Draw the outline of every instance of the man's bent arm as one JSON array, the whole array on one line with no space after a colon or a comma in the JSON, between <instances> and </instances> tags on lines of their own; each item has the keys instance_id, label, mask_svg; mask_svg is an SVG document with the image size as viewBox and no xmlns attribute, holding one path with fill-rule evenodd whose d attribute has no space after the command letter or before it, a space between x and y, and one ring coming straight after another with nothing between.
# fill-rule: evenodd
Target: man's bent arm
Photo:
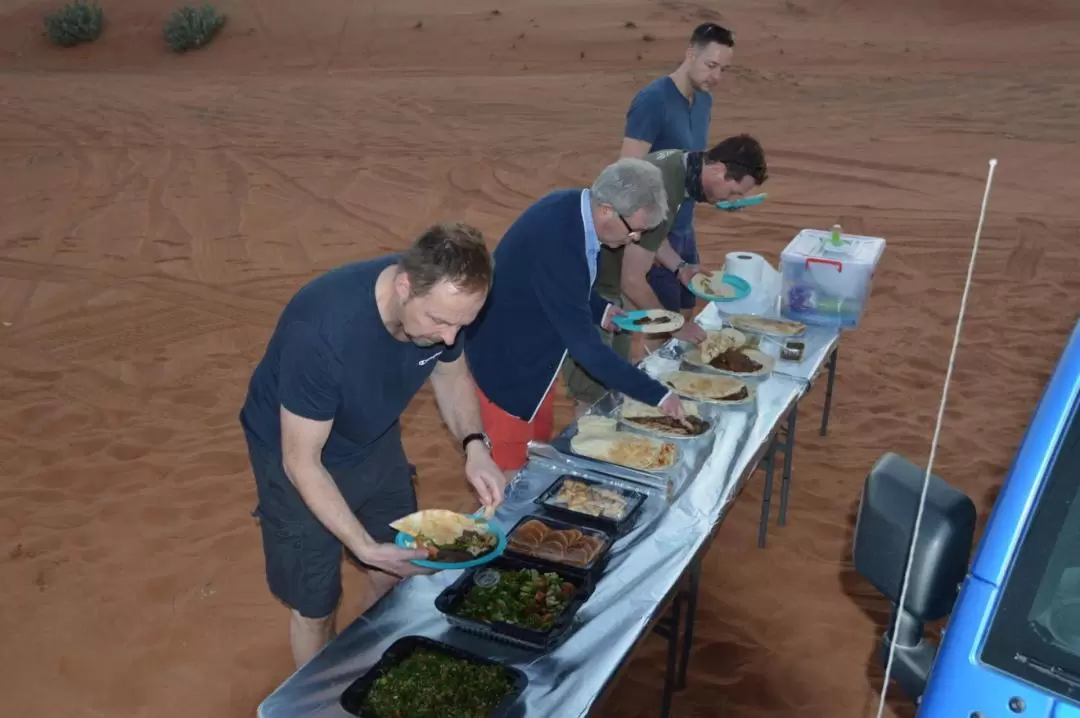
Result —
<instances>
[{"instance_id":1,"label":"man's bent arm","mask_svg":"<svg viewBox=\"0 0 1080 718\"><path fill-rule=\"evenodd\" d=\"M642 159L648 154L651 148L651 142L628 137L624 137L622 143L620 154L620 159L625 158L631 158Z\"/></svg>"},{"instance_id":2,"label":"man's bent arm","mask_svg":"<svg viewBox=\"0 0 1080 718\"><path fill-rule=\"evenodd\" d=\"M483 431L479 402L476 391L476 385L469 371L464 352L452 362L439 362L431 375L431 381L439 411L448 428L459 442L469 435Z\"/></svg>"},{"instance_id":3,"label":"man's bent arm","mask_svg":"<svg viewBox=\"0 0 1080 718\"><path fill-rule=\"evenodd\" d=\"M363 558L364 549L374 545L375 541L365 529L349 507L333 479L322 464L321 453L331 430L333 421L317 421L298 416L281 406L280 414L283 463L286 474L316 518L336 537L359 558Z\"/></svg>"},{"instance_id":4,"label":"man's bent arm","mask_svg":"<svg viewBox=\"0 0 1080 718\"><path fill-rule=\"evenodd\" d=\"M661 243L655 255L656 261L662 266L674 273L685 260L671 247L670 242L665 238Z\"/></svg>"},{"instance_id":5,"label":"man's bent arm","mask_svg":"<svg viewBox=\"0 0 1080 718\"><path fill-rule=\"evenodd\" d=\"M631 243L624 250L621 284L622 292L637 309L658 309L663 307L647 279L647 274L657 255L638 245Z\"/></svg>"}]
</instances>

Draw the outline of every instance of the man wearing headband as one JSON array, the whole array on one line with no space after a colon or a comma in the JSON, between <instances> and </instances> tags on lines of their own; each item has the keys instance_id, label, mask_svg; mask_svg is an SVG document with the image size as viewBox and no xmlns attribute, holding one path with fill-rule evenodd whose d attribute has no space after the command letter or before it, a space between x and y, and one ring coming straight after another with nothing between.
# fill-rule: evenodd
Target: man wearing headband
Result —
<instances>
[{"instance_id":1,"label":"man wearing headband","mask_svg":"<svg viewBox=\"0 0 1080 718\"><path fill-rule=\"evenodd\" d=\"M640 241L615 249L605 248L600 255L596 290L602 297L622 296L636 308L649 309L660 308L660 302L646 278L658 250L683 207L697 202L711 204L744 196L766 181L767 171L763 149L758 140L744 134L725 139L706 152L674 150L664 150L647 155L644 159L660 169L667 197L667 219L642 235ZM568 359L564 371L568 392L575 401L575 411L579 416L606 393L607 388L576 363ZM630 357L629 336L621 333L612 334L601 329L602 336L620 356ZM688 322L675 336L696 343L705 337L703 330L694 322ZM692 327L693 335L685 330Z\"/></svg>"}]
</instances>

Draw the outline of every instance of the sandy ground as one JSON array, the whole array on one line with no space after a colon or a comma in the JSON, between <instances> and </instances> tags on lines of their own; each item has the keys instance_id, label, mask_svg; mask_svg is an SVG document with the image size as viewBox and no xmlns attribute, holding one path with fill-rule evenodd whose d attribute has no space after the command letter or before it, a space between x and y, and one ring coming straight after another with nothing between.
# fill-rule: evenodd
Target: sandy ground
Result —
<instances>
[{"instance_id":1,"label":"sandy ground","mask_svg":"<svg viewBox=\"0 0 1080 718\"><path fill-rule=\"evenodd\" d=\"M867 467L886 449L925 462L989 156L1000 163L939 455L938 472L973 495L984 518L1080 305L1078 106L1079 21L1066 2L751 2L684 2L404 0L225 3L231 22L215 46L183 58L164 53L159 30L167 3L105 0L109 29L95 46L60 52L39 37L44 2L0 1L0 502L0 693L10 716L246 716L291 670L283 611L264 586L250 475L236 417L248 377L283 303L304 280L336 264L401 248L431 222L458 217L482 227L493 244L524 206L554 187L587 182L617 154L625 106L639 85L673 68L694 23L716 18L738 30L737 64L716 96L712 138L750 130L767 146L772 174L767 205L732 217L698 209L703 259L717 266L727 251L749 248L775 258L800 228L832 226L888 238L866 323L843 342L831 432L824 439L813 431L824 387L805 400L788 528L772 530L769 548L755 549L760 480L744 493L708 555L690 686L676 700L676 716L872 716L880 680L867 659L886 610L848 562L852 515ZM453 446L424 392L406 418L407 449L419 467L422 505L471 507ZM658 705L665 646L650 637L599 715L652 716ZM349 570L347 616L365 599L364 582Z\"/></svg>"}]
</instances>

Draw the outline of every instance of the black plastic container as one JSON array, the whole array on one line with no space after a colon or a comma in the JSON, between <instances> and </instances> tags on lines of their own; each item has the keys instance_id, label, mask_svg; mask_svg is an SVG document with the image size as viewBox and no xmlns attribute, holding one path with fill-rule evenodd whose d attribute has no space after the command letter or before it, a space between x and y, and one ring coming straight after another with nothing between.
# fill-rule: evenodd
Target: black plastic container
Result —
<instances>
[{"instance_id":1,"label":"black plastic container","mask_svg":"<svg viewBox=\"0 0 1080 718\"><path fill-rule=\"evenodd\" d=\"M587 576L560 568L551 567L526 558L504 554L488 564L469 569L451 585L442 591L435 601L435 606L454 627L486 638L533 651L546 652L558 646L571 632L576 614L592 594L594 584ZM502 622L486 622L455 615L473 585L477 575L489 569L512 571L523 569L535 569L542 572L553 572L575 587L574 596L565 610L555 620L552 626L544 632Z\"/></svg>"},{"instance_id":2,"label":"black plastic container","mask_svg":"<svg viewBox=\"0 0 1080 718\"><path fill-rule=\"evenodd\" d=\"M378 678L418 650L428 650L442 653L452 657L483 665L496 665L503 669L512 685L511 692L489 713L487 718L505 718L511 715L511 709L528 684L528 680L524 673L518 669L474 654L438 641L421 636L406 636L396 641L384 652L379 661L363 675L355 680L343 693L340 700L342 708L347 712L360 718L377 718L373 714L364 710L363 705L368 692Z\"/></svg>"},{"instance_id":3,"label":"black plastic container","mask_svg":"<svg viewBox=\"0 0 1080 718\"><path fill-rule=\"evenodd\" d=\"M568 572L588 577L594 585L602 573L607 562L608 555L616 538L608 532L570 523L547 516L536 514L530 514L521 518L507 534L508 542L504 555L516 557L544 566L557 572ZM537 521L554 530L576 530L600 540L603 545L591 562L583 566L560 562L556 559L539 556L514 549L510 540L518 528L529 521Z\"/></svg>"},{"instance_id":4,"label":"black plastic container","mask_svg":"<svg viewBox=\"0 0 1080 718\"><path fill-rule=\"evenodd\" d=\"M554 481L535 501L546 513L574 524L607 532L614 537L625 533L633 524L639 511L648 497L642 492L617 486L603 482L572 475L563 475ZM616 492L627 500L627 507L623 516L618 519L596 516L553 504L552 502L565 481L574 481Z\"/></svg>"}]
</instances>

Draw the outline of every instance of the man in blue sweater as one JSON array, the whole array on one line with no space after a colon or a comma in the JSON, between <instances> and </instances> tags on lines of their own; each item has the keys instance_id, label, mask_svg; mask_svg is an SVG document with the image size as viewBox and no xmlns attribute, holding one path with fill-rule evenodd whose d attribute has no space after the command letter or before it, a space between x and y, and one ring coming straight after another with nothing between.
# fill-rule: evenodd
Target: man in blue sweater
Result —
<instances>
[{"instance_id":1,"label":"man in blue sweater","mask_svg":"<svg viewBox=\"0 0 1080 718\"><path fill-rule=\"evenodd\" d=\"M553 191L532 205L511 225L493 253L496 270L488 301L476 319L466 330L465 353L478 388L484 427L492 445L492 455L499 468L510 475L526 463L528 440L550 441L553 428L553 385L567 354L604 385L680 419L686 415L680 400L669 389L615 353L597 334L596 324L613 331L612 318L623 311L594 291L600 245L618 247L639 240L642 234L666 220L667 200L660 169L641 159L622 159L607 167L588 190L572 189Z\"/></svg>"},{"instance_id":2,"label":"man in blue sweater","mask_svg":"<svg viewBox=\"0 0 1080 718\"><path fill-rule=\"evenodd\" d=\"M707 147L713 100L711 93L718 85L733 56L734 38L732 31L714 23L705 23L694 29L681 65L670 74L654 80L639 91L628 108L620 157L642 157L661 150L705 151ZM654 266L648 271L648 281L662 305L671 311L683 311L689 318L697 301L686 286L697 271L699 260L693 224L694 202L682 206L664 242L656 252Z\"/></svg>"}]
</instances>

